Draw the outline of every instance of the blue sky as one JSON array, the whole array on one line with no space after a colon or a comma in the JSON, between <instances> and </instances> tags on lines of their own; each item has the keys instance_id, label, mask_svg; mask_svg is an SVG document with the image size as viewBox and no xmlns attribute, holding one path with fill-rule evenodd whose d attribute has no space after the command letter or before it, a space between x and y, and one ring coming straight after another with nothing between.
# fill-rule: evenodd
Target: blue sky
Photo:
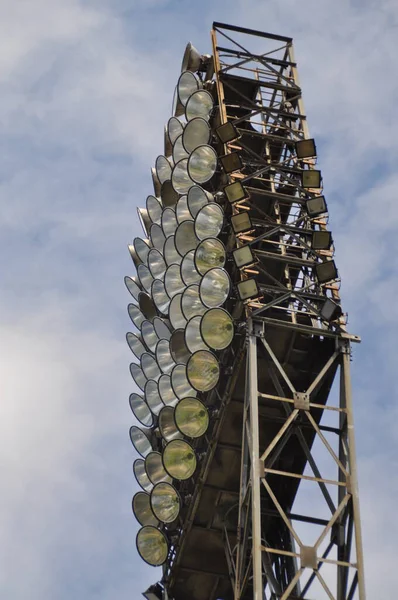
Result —
<instances>
[{"instance_id":1,"label":"blue sky","mask_svg":"<svg viewBox=\"0 0 398 600\"><path fill-rule=\"evenodd\" d=\"M38 0L0 1L0 269L2 280L0 302L2 400L0 407L2 493L0 516L0 596L12 600L62 600L70 597L87 600L137 600L146 586L157 579L157 571L145 566L135 552L136 525L129 506L135 488L132 471L133 453L127 433L132 420L127 398L133 387L128 368L131 356L123 337L130 326L123 276L134 272L126 246L140 230L135 211L151 191L150 168L162 150L164 124L170 115L172 96L184 47L190 39L202 52L211 52L209 33L213 19L293 36L310 131L316 137L337 250L336 258L343 281L342 298L350 317L350 330L363 336L363 345L354 348L354 396L368 597L395 600L395 550L398 528L391 519L398 490L397 459L396 345L398 322L397 238L398 210L396 203L398 122L395 109L398 92L396 54L398 6L394 0L365 2L297 0L223 0L192 2L157 0Z\"/></svg>"}]
</instances>

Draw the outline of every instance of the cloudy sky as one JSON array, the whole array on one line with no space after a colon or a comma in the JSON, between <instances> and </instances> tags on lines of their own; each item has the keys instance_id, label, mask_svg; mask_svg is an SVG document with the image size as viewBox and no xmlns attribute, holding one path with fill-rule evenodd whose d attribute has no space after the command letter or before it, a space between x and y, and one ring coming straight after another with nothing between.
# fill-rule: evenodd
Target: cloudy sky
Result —
<instances>
[{"instance_id":1,"label":"cloudy sky","mask_svg":"<svg viewBox=\"0 0 398 600\"><path fill-rule=\"evenodd\" d=\"M398 321L397 158L398 121L395 108L398 97L396 46L398 31L398 3L394 0L203 0L197 3L185 0L0 0L0 311L1 345L0 462L2 478L0 509L0 597L9 600L139 600L141 591L157 579L157 571L144 565L135 551L136 524L129 508L134 486L132 470L133 452L127 433L132 420L127 398L133 387L128 368L131 356L123 337L131 325L125 308L129 300L122 277L133 272L126 245L140 231L135 212L151 191L150 168L162 150L162 130L168 117L183 50L190 39L202 52L211 52L209 32L214 19L293 37L311 133L316 137L337 251L336 259L343 279L342 295L351 331L362 336L363 344L354 348L353 378L368 598L396 600L395 561L398 528L394 513L398 491L396 372Z\"/></svg>"}]
</instances>

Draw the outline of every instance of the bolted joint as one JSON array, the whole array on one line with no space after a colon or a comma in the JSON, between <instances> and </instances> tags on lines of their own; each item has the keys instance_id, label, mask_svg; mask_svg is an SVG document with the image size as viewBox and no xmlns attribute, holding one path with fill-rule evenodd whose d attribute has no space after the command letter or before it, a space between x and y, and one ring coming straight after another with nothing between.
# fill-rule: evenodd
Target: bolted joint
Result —
<instances>
[{"instance_id":1,"label":"bolted joint","mask_svg":"<svg viewBox=\"0 0 398 600\"><path fill-rule=\"evenodd\" d=\"M303 410L305 411L309 411L310 409L310 398L309 394L301 392L294 392L293 396L295 409Z\"/></svg>"}]
</instances>

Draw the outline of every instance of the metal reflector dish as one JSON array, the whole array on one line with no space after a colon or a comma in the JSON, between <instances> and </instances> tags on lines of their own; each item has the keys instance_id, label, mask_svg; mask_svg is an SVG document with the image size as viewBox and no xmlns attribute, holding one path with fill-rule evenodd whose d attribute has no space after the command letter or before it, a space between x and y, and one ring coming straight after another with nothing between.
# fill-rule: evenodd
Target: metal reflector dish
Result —
<instances>
[{"instance_id":1,"label":"metal reflector dish","mask_svg":"<svg viewBox=\"0 0 398 600\"><path fill-rule=\"evenodd\" d=\"M148 405L153 414L157 416L160 412L164 405L161 398L159 394L158 385L155 380L148 380L145 386L145 398Z\"/></svg>"},{"instance_id":2,"label":"metal reflector dish","mask_svg":"<svg viewBox=\"0 0 398 600\"><path fill-rule=\"evenodd\" d=\"M189 189L187 197L188 207L191 214L193 218L195 218L200 209L208 203L214 201L214 197L211 193L206 191L202 187L195 185Z\"/></svg>"},{"instance_id":3,"label":"metal reflector dish","mask_svg":"<svg viewBox=\"0 0 398 600\"><path fill-rule=\"evenodd\" d=\"M162 210L162 206L158 198L152 195L149 195L146 200L146 208L150 219L153 223L160 224L161 222Z\"/></svg>"},{"instance_id":4,"label":"metal reflector dish","mask_svg":"<svg viewBox=\"0 0 398 600\"><path fill-rule=\"evenodd\" d=\"M171 377L166 374L161 376L158 383L159 391L162 400L165 405L173 407L178 403L178 399L175 394L172 387L171 382Z\"/></svg>"},{"instance_id":5,"label":"metal reflector dish","mask_svg":"<svg viewBox=\"0 0 398 600\"><path fill-rule=\"evenodd\" d=\"M139 258L135 250L134 246L129 244L128 246L128 250L136 268L141 264L142 264L142 262Z\"/></svg>"},{"instance_id":6,"label":"metal reflector dish","mask_svg":"<svg viewBox=\"0 0 398 600\"><path fill-rule=\"evenodd\" d=\"M166 240L166 238L160 225L159 225L155 223L151 225L150 232L150 237L153 247L160 251L161 252L163 252L164 244Z\"/></svg>"},{"instance_id":7,"label":"metal reflector dish","mask_svg":"<svg viewBox=\"0 0 398 600\"><path fill-rule=\"evenodd\" d=\"M163 184L167 180L171 179L172 166L168 159L165 156L161 155L157 157L155 164L155 168L157 177L160 183Z\"/></svg>"},{"instance_id":8,"label":"metal reflector dish","mask_svg":"<svg viewBox=\"0 0 398 600\"><path fill-rule=\"evenodd\" d=\"M153 513L158 520L164 523L171 523L177 519L181 508L181 499L176 489L168 483L163 482L156 485L153 489L150 498L150 502Z\"/></svg>"},{"instance_id":9,"label":"metal reflector dish","mask_svg":"<svg viewBox=\"0 0 398 600\"><path fill-rule=\"evenodd\" d=\"M184 130L184 126L181 122L180 120L175 117L171 117L168 122L167 127L168 136L171 143L173 145L178 136L182 134Z\"/></svg>"},{"instance_id":10,"label":"metal reflector dish","mask_svg":"<svg viewBox=\"0 0 398 600\"><path fill-rule=\"evenodd\" d=\"M226 310L219 308L212 308L203 315L200 325L200 333L205 343L211 348L215 350L222 350L228 347L232 342L234 335L234 326L232 318Z\"/></svg>"},{"instance_id":11,"label":"metal reflector dish","mask_svg":"<svg viewBox=\"0 0 398 600\"><path fill-rule=\"evenodd\" d=\"M141 367L137 364L135 363L131 363L129 369L130 367L130 372L133 379L137 386L143 391L147 382L147 380L145 376L142 371Z\"/></svg>"},{"instance_id":12,"label":"metal reflector dish","mask_svg":"<svg viewBox=\"0 0 398 600\"><path fill-rule=\"evenodd\" d=\"M151 173L154 191L155 196L158 197L159 197L161 189L161 185L157 177L156 173L156 169L154 168L155 167L151 168Z\"/></svg>"},{"instance_id":13,"label":"metal reflector dish","mask_svg":"<svg viewBox=\"0 0 398 600\"><path fill-rule=\"evenodd\" d=\"M175 264L169 266L166 272L165 277L165 288L167 293L170 298L173 298L177 294L182 293L185 288L185 285L181 278L180 266Z\"/></svg>"},{"instance_id":14,"label":"metal reflector dish","mask_svg":"<svg viewBox=\"0 0 398 600\"><path fill-rule=\"evenodd\" d=\"M179 161L175 166L172 173L172 185L175 191L179 194L185 194L193 184L193 182L188 174L188 160L186 158Z\"/></svg>"},{"instance_id":15,"label":"metal reflector dish","mask_svg":"<svg viewBox=\"0 0 398 600\"><path fill-rule=\"evenodd\" d=\"M187 121L189 121L196 117L201 117L209 121L212 110L214 106L214 102L212 97L210 93L204 90L198 90L191 95L186 104L185 110L185 114Z\"/></svg>"},{"instance_id":16,"label":"metal reflector dish","mask_svg":"<svg viewBox=\"0 0 398 600\"><path fill-rule=\"evenodd\" d=\"M136 334L129 332L126 334L126 338L128 345L135 356L136 356L139 360L142 355L142 354L146 352L146 349L140 338Z\"/></svg>"},{"instance_id":17,"label":"metal reflector dish","mask_svg":"<svg viewBox=\"0 0 398 600\"><path fill-rule=\"evenodd\" d=\"M137 328L138 329L140 329L142 323L145 319L145 317L143 314L135 304L130 303L128 306L128 313L133 323Z\"/></svg>"},{"instance_id":18,"label":"metal reflector dish","mask_svg":"<svg viewBox=\"0 0 398 600\"><path fill-rule=\"evenodd\" d=\"M196 469L197 462L194 450L190 444L183 440L173 440L167 444L163 452L162 459L164 468L170 476L180 481L188 479L192 476Z\"/></svg>"},{"instance_id":19,"label":"metal reflector dish","mask_svg":"<svg viewBox=\"0 0 398 600\"><path fill-rule=\"evenodd\" d=\"M129 402L131 410L138 421L143 425L147 427L152 427L154 423L152 414L143 398L137 394L131 393L129 398Z\"/></svg>"},{"instance_id":20,"label":"metal reflector dish","mask_svg":"<svg viewBox=\"0 0 398 600\"><path fill-rule=\"evenodd\" d=\"M199 316L191 318L187 325L185 331L185 342L187 347L191 353L195 352L202 349L206 350L208 347L204 341L200 331L200 327L201 321L203 317Z\"/></svg>"},{"instance_id":21,"label":"metal reflector dish","mask_svg":"<svg viewBox=\"0 0 398 600\"><path fill-rule=\"evenodd\" d=\"M137 274L140 282L142 286L145 290L146 292L150 293L151 289L151 286L154 279L149 269L146 265L142 264L140 264L137 269Z\"/></svg>"},{"instance_id":22,"label":"metal reflector dish","mask_svg":"<svg viewBox=\"0 0 398 600\"><path fill-rule=\"evenodd\" d=\"M124 282L129 292L136 301L138 301L139 295L142 291L142 290L139 284L132 278L128 276L124 276Z\"/></svg>"},{"instance_id":23,"label":"metal reflector dish","mask_svg":"<svg viewBox=\"0 0 398 600\"><path fill-rule=\"evenodd\" d=\"M167 266L164 259L162 254L159 250L155 249L151 249L148 255L148 266L153 279L158 279L163 280L164 276Z\"/></svg>"},{"instance_id":24,"label":"metal reflector dish","mask_svg":"<svg viewBox=\"0 0 398 600\"><path fill-rule=\"evenodd\" d=\"M207 121L201 117L197 117L188 122L182 136L182 144L187 153L191 153L199 146L208 144L211 137L211 130Z\"/></svg>"},{"instance_id":25,"label":"metal reflector dish","mask_svg":"<svg viewBox=\"0 0 398 600\"><path fill-rule=\"evenodd\" d=\"M141 311L145 316L148 320L152 321L155 316L157 316L157 312L156 307L150 295L144 292L140 292L138 299L139 307Z\"/></svg>"},{"instance_id":26,"label":"metal reflector dish","mask_svg":"<svg viewBox=\"0 0 398 600\"><path fill-rule=\"evenodd\" d=\"M186 364L191 354L185 343L184 333L184 329L176 329L173 333L171 337L170 344L170 352L175 362L182 364Z\"/></svg>"},{"instance_id":27,"label":"metal reflector dish","mask_svg":"<svg viewBox=\"0 0 398 600\"><path fill-rule=\"evenodd\" d=\"M178 224L175 212L173 208L169 207L164 209L161 222L163 231L166 238L174 234Z\"/></svg>"},{"instance_id":28,"label":"metal reflector dish","mask_svg":"<svg viewBox=\"0 0 398 600\"><path fill-rule=\"evenodd\" d=\"M159 367L153 355L146 352L141 355L140 362L142 370L147 379L157 381L161 375Z\"/></svg>"},{"instance_id":29,"label":"metal reflector dish","mask_svg":"<svg viewBox=\"0 0 398 600\"><path fill-rule=\"evenodd\" d=\"M134 238L133 243L133 247L139 259L142 263L147 263L147 259L150 248L149 243L148 243L140 238L136 237L138 238Z\"/></svg>"},{"instance_id":30,"label":"metal reflector dish","mask_svg":"<svg viewBox=\"0 0 398 600\"><path fill-rule=\"evenodd\" d=\"M184 398L177 405L174 412L174 418L176 425L180 432L188 437L197 438L205 434L209 425L209 415L207 410L203 403L196 398Z\"/></svg>"},{"instance_id":31,"label":"metal reflector dish","mask_svg":"<svg viewBox=\"0 0 398 600\"><path fill-rule=\"evenodd\" d=\"M195 233L198 238L202 240L209 237L217 237L222 230L224 219L224 212L220 206L214 202L213 202L202 207L197 214L195 218Z\"/></svg>"},{"instance_id":32,"label":"metal reflector dish","mask_svg":"<svg viewBox=\"0 0 398 600\"><path fill-rule=\"evenodd\" d=\"M145 466L146 472L151 482L155 485L161 482L165 482L172 483L172 479L167 473L164 469L162 459L162 455L158 452L152 452L147 455L145 462Z\"/></svg>"},{"instance_id":33,"label":"metal reflector dish","mask_svg":"<svg viewBox=\"0 0 398 600\"><path fill-rule=\"evenodd\" d=\"M146 472L145 465L145 461L142 459L136 459L133 464L133 471L136 479L141 488L149 494L153 488L153 485L148 476Z\"/></svg>"},{"instance_id":34,"label":"metal reflector dish","mask_svg":"<svg viewBox=\"0 0 398 600\"><path fill-rule=\"evenodd\" d=\"M190 71L184 71L180 76L177 85L177 89L178 97L182 105L185 106L189 98L193 93L202 88L202 83L197 75Z\"/></svg>"},{"instance_id":35,"label":"metal reflector dish","mask_svg":"<svg viewBox=\"0 0 398 600\"><path fill-rule=\"evenodd\" d=\"M139 530L136 539L136 543L137 549L142 559L150 565L155 566L161 566L166 561L168 553L168 544L167 539L163 532L152 526L145 526Z\"/></svg>"},{"instance_id":36,"label":"metal reflector dish","mask_svg":"<svg viewBox=\"0 0 398 600\"><path fill-rule=\"evenodd\" d=\"M150 218L146 209L146 208L137 207L137 211L138 217L144 233L146 235L148 235L149 229L152 222Z\"/></svg>"},{"instance_id":37,"label":"metal reflector dish","mask_svg":"<svg viewBox=\"0 0 398 600\"><path fill-rule=\"evenodd\" d=\"M176 364L171 355L170 350L170 342L165 339L161 339L158 343L156 347L156 360L161 370L164 374L169 374ZM159 381L160 384L161 377Z\"/></svg>"},{"instance_id":38,"label":"metal reflector dish","mask_svg":"<svg viewBox=\"0 0 398 600\"><path fill-rule=\"evenodd\" d=\"M145 457L153 450L152 445L150 441L151 430L143 430L136 426L132 426L129 432L131 441L134 447L141 456Z\"/></svg>"},{"instance_id":39,"label":"metal reflector dish","mask_svg":"<svg viewBox=\"0 0 398 600\"><path fill-rule=\"evenodd\" d=\"M134 515L141 526L150 526L148 525L156 526L159 524L158 520L154 514L151 507L150 498L149 494L144 492L139 492L134 495L132 502L132 508Z\"/></svg>"},{"instance_id":40,"label":"metal reflector dish","mask_svg":"<svg viewBox=\"0 0 398 600\"><path fill-rule=\"evenodd\" d=\"M185 49L181 66L181 73L187 70L194 71L198 71L202 64L206 56L202 56L199 52L193 45L190 41Z\"/></svg>"},{"instance_id":41,"label":"metal reflector dish","mask_svg":"<svg viewBox=\"0 0 398 600\"><path fill-rule=\"evenodd\" d=\"M178 223L181 223L186 220L191 220L192 218L188 208L187 197L187 195L182 195L184 196L181 196L177 203L176 208L176 215Z\"/></svg>"},{"instance_id":42,"label":"metal reflector dish","mask_svg":"<svg viewBox=\"0 0 398 600\"><path fill-rule=\"evenodd\" d=\"M182 294L176 294L173 298L170 304L169 311L169 317L171 324L174 329L183 328L185 327L187 321L185 317L182 312L181 302L182 298Z\"/></svg>"},{"instance_id":43,"label":"metal reflector dish","mask_svg":"<svg viewBox=\"0 0 398 600\"><path fill-rule=\"evenodd\" d=\"M164 247L164 254L165 260L168 266L175 264L180 264L182 259L181 255L177 251L175 244L175 236L171 234L166 240Z\"/></svg>"},{"instance_id":44,"label":"metal reflector dish","mask_svg":"<svg viewBox=\"0 0 398 600\"><path fill-rule=\"evenodd\" d=\"M185 149L183 145L183 137L181 134L176 140L173 147L173 160L176 165L180 160L187 158L188 158L189 154Z\"/></svg>"},{"instance_id":45,"label":"metal reflector dish","mask_svg":"<svg viewBox=\"0 0 398 600\"><path fill-rule=\"evenodd\" d=\"M182 295L181 304L182 313L187 320L190 320L192 317L204 314L206 311L206 306L201 302L199 292L199 285L192 285L187 287Z\"/></svg>"},{"instance_id":46,"label":"metal reflector dish","mask_svg":"<svg viewBox=\"0 0 398 600\"><path fill-rule=\"evenodd\" d=\"M194 220L184 220L178 227L175 234L175 245L178 252L182 257L186 255L186 253L196 248L199 242L194 229Z\"/></svg>"},{"instance_id":47,"label":"metal reflector dish","mask_svg":"<svg viewBox=\"0 0 398 600\"><path fill-rule=\"evenodd\" d=\"M155 331L153 323L145 319L141 326L141 332L142 338L148 349L152 352L154 352L159 339Z\"/></svg>"},{"instance_id":48,"label":"metal reflector dish","mask_svg":"<svg viewBox=\"0 0 398 600\"><path fill-rule=\"evenodd\" d=\"M161 195L162 203L164 207L173 207L177 203L179 196L178 192L173 188L171 180L167 180L162 184L161 189Z\"/></svg>"},{"instance_id":49,"label":"metal reflector dish","mask_svg":"<svg viewBox=\"0 0 398 600\"><path fill-rule=\"evenodd\" d=\"M203 145L196 148L191 154L188 160L188 176L196 183L201 184L205 183L211 179L215 173L217 168L217 154L213 147L208 145Z\"/></svg>"},{"instance_id":50,"label":"metal reflector dish","mask_svg":"<svg viewBox=\"0 0 398 600\"><path fill-rule=\"evenodd\" d=\"M186 366L183 364L177 364L173 369L171 373L171 383L174 394L180 399L191 396L195 398L197 394L195 389L191 386L188 380L187 375Z\"/></svg>"},{"instance_id":51,"label":"metal reflector dish","mask_svg":"<svg viewBox=\"0 0 398 600\"><path fill-rule=\"evenodd\" d=\"M184 283L188 286L200 282L201 276L196 269L194 261L194 257L195 251L191 249L184 257L181 264L181 277Z\"/></svg>"},{"instance_id":52,"label":"metal reflector dish","mask_svg":"<svg viewBox=\"0 0 398 600\"><path fill-rule=\"evenodd\" d=\"M167 314L170 302L170 299L167 294L165 288L163 281L155 279L152 285L151 291L154 303L158 311L163 314Z\"/></svg>"},{"instance_id":53,"label":"metal reflector dish","mask_svg":"<svg viewBox=\"0 0 398 600\"><path fill-rule=\"evenodd\" d=\"M156 334L160 340L162 339L169 340L171 336L171 331L166 321L158 317L156 317L153 321L153 323Z\"/></svg>"},{"instance_id":54,"label":"metal reflector dish","mask_svg":"<svg viewBox=\"0 0 398 600\"><path fill-rule=\"evenodd\" d=\"M200 298L204 305L210 308L215 308L221 306L227 299L229 295L231 286L230 278L225 269L218 268L208 270L200 282L199 290Z\"/></svg>"},{"instance_id":55,"label":"metal reflector dish","mask_svg":"<svg viewBox=\"0 0 398 600\"><path fill-rule=\"evenodd\" d=\"M208 270L217 267L223 267L226 261L226 253L224 244L219 239L210 237L200 242L195 252L194 260L196 268L201 275L205 275Z\"/></svg>"},{"instance_id":56,"label":"metal reflector dish","mask_svg":"<svg viewBox=\"0 0 398 600\"><path fill-rule=\"evenodd\" d=\"M174 439L182 439L183 437L182 433L178 429L175 423L174 418L174 408L167 406L162 409L159 415L159 429L162 436L166 442L168 442Z\"/></svg>"},{"instance_id":57,"label":"metal reflector dish","mask_svg":"<svg viewBox=\"0 0 398 600\"><path fill-rule=\"evenodd\" d=\"M218 361L215 355L208 351L204 350L199 350L190 357L186 367L188 381L195 389L202 392L206 392L214 388L218 382L220 374L220 369Z\"/></svg>"}]
</instances>

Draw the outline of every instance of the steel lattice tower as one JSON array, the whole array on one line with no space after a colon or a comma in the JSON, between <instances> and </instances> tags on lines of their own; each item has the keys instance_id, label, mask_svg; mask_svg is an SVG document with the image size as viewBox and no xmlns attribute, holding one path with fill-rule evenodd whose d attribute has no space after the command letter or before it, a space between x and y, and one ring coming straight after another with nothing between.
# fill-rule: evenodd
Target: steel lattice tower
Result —
<instances>
[{"instance_id":1,"label":"steel lattice tower","mask_svg":"<svg viewBox=\"0 0 398 600\"><path fill-rule=\"evenodd\" d=\"M183 505L177 520L163 529L169 543L161 584L147 592L146 597L179 600L325 600L365 600L364 574L350 377L351 343L361 341L347 332L339 294L340 282L334 260L333 241L327 228L328 216L314 141L310 138L294 56L292 39L214 22L211 34L212 57L203 56L193 67L188 62L194 50L189 46L184 58L186 70L196 71L215 102L209 117L212 134L209 144L216 150L221 166L203 186L222 208L226 218L220 235L228 256L225 268L234 286L225 305L235 321L235 334L230 346L217 353L221 375L215 388L199 395L211 415L207 434L191 442L198 461L194 476L175 484ZM166 207L171 207L170 192L154 174L155 194ZM153 444L161 453L165 443L155 426ZM165 156L172 154L172 145L167 137ZM307 489L309 501L303 501L300 492ZM133 260L140 264L132 247Z\"/></svg>"}]
</instances>

